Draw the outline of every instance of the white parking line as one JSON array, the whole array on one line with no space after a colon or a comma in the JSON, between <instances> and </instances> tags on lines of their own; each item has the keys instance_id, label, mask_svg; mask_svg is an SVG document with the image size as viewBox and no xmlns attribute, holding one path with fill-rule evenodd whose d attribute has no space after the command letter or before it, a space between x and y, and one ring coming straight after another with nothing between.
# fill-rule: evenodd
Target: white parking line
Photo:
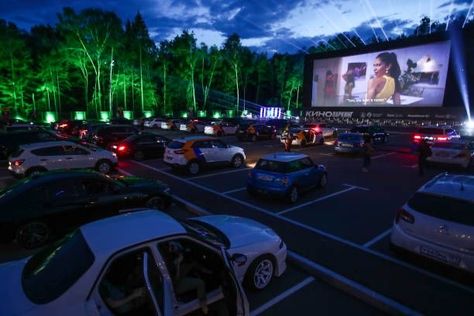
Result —
<instances>
[{"instance_id":1,"label":"white parking line","mask_svg":"<svg viewBox=\"0 0 474 316\"><path fill-rule=\"evenodd\" d=\"M411 165L405 165L402 167L411 168L413 169L418 167L418 164L415 164Z\"/></svg>"},{"instance_id":2,"label":"white parking line","mask_svg":"<svg viewBox=\"0 0 474 316\"><path fill-rule=\"evenodd\" d=\"M316 233L325 237L342 243L378 257L397 264L446 283L466 291L470 293L474 294L474 289L446 278L413 265L369 248L365 248L359 244L342 238L316 228L280 215L234 197L222 193L184 178L179 177L169 172L158 169L137 161L132 162L136 164L148 169L153 170L159 173L164 174L176 180L183 182L200 189L217 195L261 212L265 214L301 228Z\"/></svg>"},{"instance_id":3,"label":"white parking line","mask_svg":"<svg viewBox=\"0 0 474 316\"><path fill-rule=\"evenodd\" d=\"M219 175L232 173L244 171L249 169L251 168L237 168L239 169L230 170L216 173L208 174L204 175L187 178L191 180L205 178Z\"/></svg>"},{"instance_id":4,"label":"white parking line","mask_svg":"<svg viewBox=\"0 0 474 316\"><path fill-rule=\"evenodd\" d=\"M375 159L377 159L388 156L395 154L395 152L392 152L388 153L382 154L375 156L372 157L373 161Z\"/></svg>"},{"instance_id":5,"label":"white parking line","mask_svg":"<svg viewBox=\"0 0 474 316\"><path fill-rule=\"evenodd\" d=\"M124 174L122 175L130 176L134 176L134 175L120 168L116 168L116 169L118 172Z\"/></svg>"},{"instance_id":6,"label":"white parking line","mask_svg":"<svg viewBox=\"0 0 474 316\"><path fill-rule=\"evenodd\" d=\"M363 245L364 248L368 248L372 246L372 245L376 243L383 238L391 233L392 229L391 228L387 230L374 238L367 242Z\"/></svg>"},{"instance_id":7,"label":"white parking line","mask_svg":"<svg viewBox=\"0 0 474 316\"><path fill-rule=\"evenodd\" d=\"M252 311L251 310L250 316L256 316L264 312L268 309L282 301L291 295L295 293L315 280L314 277L309 277L304 280L296 285L288 289L275 297L266 303L260 306L256 309Z\"/></svg>"},{"instance_id":8,"label":"white parking line","mask_svg":"<svg viewBox=\"0 0 474 316\"><path fill-rule=\"evenodd\" d=\"M225 194L228 194L236 192L240 192L241 191L246 190L246 187L244 187L236 189L223 192L221 193Z\"/></svg>"},{"instance_id":9,"label":"white parking line","mask_svg":"<svg viewBox=\"0 0 474 316\"><path fill-rule=\"evenodd\" d=\"M284 210L279 212L276 213L280 215L281 215L295 210L312 204L320 201L325 200L334 196L356 189L356 187L349 187L349 188L339 191L333 193L311 201L301 204L295 206Z\"/></svg>"},{"instance_id":10,"label":"white parking line","mask_svg":"<svg viewBox=\"0 0 474 316\"><path fill-rule=\"evenodd\" d=\"M353 187L358 189L366 191L370 191L370 189L368 188L363 187L355 185L349 184L344 183L343 186Z\"/></svg>"}]
</instances>

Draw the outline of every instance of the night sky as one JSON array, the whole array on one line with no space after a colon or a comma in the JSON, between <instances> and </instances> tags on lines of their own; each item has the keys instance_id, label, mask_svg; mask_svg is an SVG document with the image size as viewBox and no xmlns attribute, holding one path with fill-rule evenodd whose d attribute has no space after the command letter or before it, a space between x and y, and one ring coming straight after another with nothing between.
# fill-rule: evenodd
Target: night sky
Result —
<instances>
[{"instance_id":1,"label":"night sky","mask_svg":"<svg viewBox=\"0 0 474 316\"><path fill-rule=\"evenodd\" d=\"M56 25L57 15L66 6L73 7L78 13L81 9L92 7L114 12L121 17L123 22L133 19L138 11L143 15L151 36L157 42L167 39L172 39L184 29L193 32L199 43L203 42L207 44L220 46L229 34L235 33L239 34L243 44L257 51L291 53L303 48L316 46L318 42L341 32L347 32L352 35L361 37L366 40L375 35L381 41L404 33L410 35L423 16L427 16L442 23L448 22L448 16L467 16L468 21L474 19L473 0L255 0L251 1L217 0L34 0L0 0L0 18L14 23L20 28L28 31L34 25L45 24Z\"/></svg>"}]
</instances>

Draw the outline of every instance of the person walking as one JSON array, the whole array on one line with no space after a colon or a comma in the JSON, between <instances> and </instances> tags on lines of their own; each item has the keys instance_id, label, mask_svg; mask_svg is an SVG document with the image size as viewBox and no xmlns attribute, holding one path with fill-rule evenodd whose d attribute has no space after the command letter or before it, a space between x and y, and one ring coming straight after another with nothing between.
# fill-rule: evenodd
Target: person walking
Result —
<instances>
[{"instance_id":1,"label":"person walking","mask_svg":"<svg viewBox=\"0 0 474 316\"><path fill-rule=\"evenodd\" d=\"M282 134L285 138L284 139L284 151L287 152L291 152L291 147L293 139L293 136L291 132L290 124L287 124Z\"/></svg>"},{"instance_id":2,"label":"person walking","mask_svg":"<svg viewBox=\"0 0 474 316\"><path fill-rule=\"evenodd\" d=\"M432 152L430 147L426 140L427 139L422 139L419 146L418 147L418 163L419 175L422 176L424 175L424 170L426 166L427 162L427 158L432 155Z\"/></svg>"},{"instance_id":3,"label":"person walking","mask_svg":"<svg viewBox=\"0 0 474 316\"><path fill-rule=\"evenodd\" d=\"M371 143L371 139L370 137L366 137L365 136L364 141L362 148L363 160L363 164L362 171L364 172L368 172L368 169L371 163L371 157L374 151L374 149Z\"/></svg>"}]
</instances>

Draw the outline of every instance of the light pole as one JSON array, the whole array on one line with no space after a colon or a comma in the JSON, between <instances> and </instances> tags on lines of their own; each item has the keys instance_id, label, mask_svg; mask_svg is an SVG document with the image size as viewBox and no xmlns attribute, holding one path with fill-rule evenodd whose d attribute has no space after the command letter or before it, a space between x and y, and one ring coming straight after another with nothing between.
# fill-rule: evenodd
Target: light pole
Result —
<instances>
[{"instance_id":1,"label":"light pole","mask_svg":"<svg viewBox=\"0 0 474 316\"><path fill-rule=\"evenodd\" d=\"M112 90L112 79L114 62L113 55L113 49L112 47L111 54L110 64L109 79L109 117L111 118L113 117Z\"/></svg>"}]
</instances>

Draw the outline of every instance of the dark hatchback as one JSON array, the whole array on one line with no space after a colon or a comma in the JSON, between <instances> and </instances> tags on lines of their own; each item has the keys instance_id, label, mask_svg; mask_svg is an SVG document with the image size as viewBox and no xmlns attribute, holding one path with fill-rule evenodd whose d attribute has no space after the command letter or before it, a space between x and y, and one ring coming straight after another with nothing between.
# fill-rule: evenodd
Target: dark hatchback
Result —
<instances>
[{"instance_id":1,"label":"dark hatchback","mask_svg":"<svg viewBox=\"0 0 474 316\"><path fill-rule=\"evenodd\" d=\"M132 135L138 134L139 130L131 125L104 125L98 127L95 131L89 134L86 139L97 145L108 149L111 145L116 143Z\"/></svg>"},{"instance_id":2,"label":"dark hatchback","mask_svg":"<svg viewBox=\"0 0 474 316\"><path fill-rule=\"evenodd\" d=\"M114 178L92 171L52 171L24 179L0 191L0 239L5 242L15 240L23 247L29 249L41 246L53 238L60 237L71 230L85 223L121 213L128 209L143 207L150 207L163 210L169 207L172 201L168 186L160 181L135 177L118 177Z\"/></svg>"},{"instance_id":3,"label":"dark hatchback","mask_svg":"<svg viewBox=\"0 0 474 316\"><path fill-rule=\"evenodd\" d=\"M383 128L379 126L360 125L358 126L354 126L351 130L352 133L362 133L362 134L370 136L373 141L374 142L378 142L385 143L388 141L388 137L389 135Z\"/></svg>"},{"instance_id":4,"label":"dark hatchback","mask_svg":"<svg viewBox=\"0 0 474 316\"><path fill-rule=\"evenodd\" d=\"M242 124L236 134L238 140L243 141L251 141L253 142L258 140L267 139L276 139L276 130L274 126L263 124L252 124L255 129L255 133L249 133L249 128L251 124Z\"/></svg>"},{"instance_id":5,"label":"dark hatchback","mask_svg":"<svg viewBox=\"0 0 474 316\"><path fill-rule=\"evenodd\" d=\"M116 144L112 145L112 151L116 152L119 158L132 158L136 160L142 160L146 158L163 157L166 145L171 141L168 138L163 136L150 133L143 133L141 134L133 135L128 137L122 141Z\"/></svg>"}]
</instances>

